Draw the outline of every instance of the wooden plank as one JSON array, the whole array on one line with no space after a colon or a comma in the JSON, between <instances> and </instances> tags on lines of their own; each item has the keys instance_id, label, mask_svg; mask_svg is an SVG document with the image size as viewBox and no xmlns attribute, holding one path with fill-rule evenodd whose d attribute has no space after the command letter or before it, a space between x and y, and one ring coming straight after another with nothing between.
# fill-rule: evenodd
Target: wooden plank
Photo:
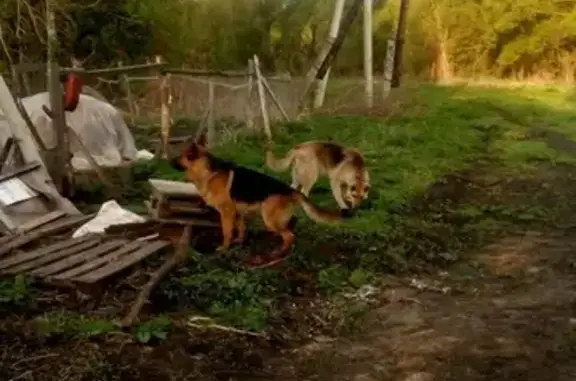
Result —
<instances>
[{"instance_id":1,"label":"wooden plank","mask_svg":"<svg viewBox=\"0 0 576 381\"><path fill-rule=\"evenodd\" d=\"M11 251L43 237L58 233L78 226L94 217L95 213L90 215L84 215L72 216L69 218L58 220L41 229L38 229L26 234L20 233L6 245L0 247L0 256L7 254Z\"/></svg>"},{"instance_id":2,"label":"wooden plank","mask_svg":"<svg viewBox=\"0 0 576 381\"><path fill-rule=\"evenodd\" d=\"M3 273L10 274L17 274L25 272L39 267L45 264L47 264L79 252L83 250L86 250L100 244L102 242L99 240L90 240L85 242L66 249L65 250L53 252L47 255L42 256L30 261L6 269Z\"/></svg>"},{"instance_id":3,"label":"wooden plank","mask_svg":"<svg viewBox=\"0 0 576 381\"><path fill-rule=\"evenodd\" d=\"M34 219L23 224L18 227L17 231L23 233L28 232L39 227L51 222L59 219L65 216L66 214L65 212L58 210L49 212L49 213L41 217Z\"/></svg>"},{"instance_id":4,"label":"wooden plank","mask_svg":"<svg viewBox=\"0 0 576 381\"><path fill-rule=\"evenodd\" d=\"M211 213L209 209L200 207L196 204L192 202L182 201L174 201L170 200L165 203L165 207L171 212L182 212L193 213L204 214Z\"/></svg>"},{"instance_id":5,"label":"wooden plank","mask_svg":"<svg viewBox=\"0 0 576 381\"><path fill-rule=\"evenodd\" d=\"M44 267L36 269L28 273L30 275L39 277L43 277L70 269L70 268L82 263L87 262L101 255L109 253L109 252L118 248L127 243L127 240L112 240L89 250L70 256Z\"/></svg>"},{"instance_id":6,"label":"wooden plank","mask_svg":"<svg viewBox=\"0 0 576 381\"><path fill-rule=\"evenodd\" d=\"M31 171L39 168L40 164L37 162L33 162L22 166L22 167L9 172L2 175L0 175L0 182L4 182L15 177L20 176Z\"/></svg>"},{"instance_id":7,"label":"wooden plank","mask_svg":"<svg viewBox=\"0 0 576 381\"><path fill-rule=\"evenodd\" d=\"M48 281L63 281L77 277L108 264L116 261L123 256L139 249L146 243L140 242L131 242L120 249L91 261L58 274L52 276L48 278Z\"/></svg>"},{"instance_id":8,"label":"wooden plank","mask_svg":"<svg viewBox=\"0 0 576 381\"><path fill-rule=\"evenodd\" d=\"M80 213L76 207L68 200L60 195L57 191L44 163L35 143L32 134L28 128L5 81L3 76L0 76L0 107L9 123L11 132L16 141L25 163L29 163L36 162L40 164L40 168L28 177L33 177L34 181L40 189L34 189L55 201L58 209L62 210L71 215L76 215Z\"/></svg>"},{"instance_id":9,"label":"wooden plank","mask_svg":"<svg viewBox=\"0 0 576 381\"><path fill-rule=\"evenodd\" d=\"M191 196L200 197L200 194L197 188L194 184L187 182L182 182L165 180L157 179L149 179L149 182L154 191L158 192L165 196Z\"/></svg>"},{"instance_id":10,"label":"wooden plank","mask_svg":"<svg viewBox=\"0 0 576 381\"><path fill-rule=\"evenodd\" d=\"M9 157L10 152L15 142L13 137L8 137L2 150L0 154L0 173L5 163Z\"/></svg>"},{"instance_id":11,"label":"wooden plank","mask_svg":"<svg viewBox=\"0 0 576 381\"><path fill-rule=\"evenodd\" d=\"M195 218L173 218L167 217L169 218L153 218L152 220L157 222L175 224L184 225L188 225L200 227L219 227L220 225L218 222Z\"/></svg>"},{"instance_id":12,"label":"wooden plank","mask_svg":"<svg viewBox=\"0 0 576 381\"><path fill-rule=\"evenodd\" d=\"M60 251L76 245L78 245L89 240L99 240L98 236L92 235L86 235L74 239L63 241L47 246L40 248L31 252L21 253L6 259L0 261L0 270L27 261L49 254L56 251Z\"/></svg>"},{"instance_id":13,"label":"wooden plank","mask_svg":"<svg viewBox=\"0 0 576 381\"><path fill-rule=\"evenodd\" d=\"M73 278L74 281L84 283L94 283L106 278L130 266L135 264L149 256L168 246L171 246L171 243L166 241L156 241L146 245L139 250L128 255L115 262L110 263L101 268L77 278Z\"/></svg>"},{"instance_id":14,"label":"wooden plank","mask_svg":"<svg viewBox=\"0 0 576 381\"><path fill-rule=\"evenodd\" d=\"M1 204L0 207L0 226L4 232L5 233L12 235L14 231L16 228L16 226L14 222L10 216L3 210L3 206Z\"/></svg>"}]
</instances>

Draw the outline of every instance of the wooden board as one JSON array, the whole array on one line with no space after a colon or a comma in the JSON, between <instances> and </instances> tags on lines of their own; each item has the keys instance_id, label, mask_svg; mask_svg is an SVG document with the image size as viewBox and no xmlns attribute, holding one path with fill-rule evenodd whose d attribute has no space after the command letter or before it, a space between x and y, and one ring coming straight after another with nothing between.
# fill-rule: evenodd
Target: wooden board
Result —
<instances>
[{"instance_id":1,"label":"wooden board","mask_svg":"<svg viewBox=\"0 0 576 381\"><path fill-rule=\"evenodd\" d=\"M82 284L94 284L102 281L138 263L147 257L171 246L170 242L158 240L148 241L130 241L122 238L110 239L106 236L101 234L91 234L74 239L63 241L29 252L22 252L0 261L0 276L13 276L17 274L21 274L38 279L48 284L57 284L71 286Z\"/></svg>"},{"instance_id":2,"label":"wooden board","mask_svg":"<svg viewBox=\"0 0 576 381\"><path fill-rule=\"evenodd\" d=\"M0 257L7 254L12 251L17 249L40 238L73 229L94 217L94 214L90 215L81 215L69 216L64 218L60 218L54 221L29 232L23 232L15 235L6 243L0 246Z\"/></svg>"},{"instance_id":3,"label":"wooden board","mask_svg":"<svg viewBox=\"0 0 576 381\"><path fill-rule=\"evenodd\" d=\"M153 192L157 192L167 197L174 196L179 196L200 197L200 193L193 183L185 182L181 182L158 179L149 179L149 182L152 187Z\"/></svg>"},{"instance_id":4,"label":"wooden board","mask_svg":"<svg viewBox=\"0 0 576 381\"><path fill-rule=\"evenodd\" d=\"M149 243L145 243L138 248L137 250L108 263L102 267L76 278L71 279L74 281L82 283L94 283L106 278L122 270L139 262L149 256L171 245L171 243L164 241L156 241Z\"/></svg>"}]
</instances>

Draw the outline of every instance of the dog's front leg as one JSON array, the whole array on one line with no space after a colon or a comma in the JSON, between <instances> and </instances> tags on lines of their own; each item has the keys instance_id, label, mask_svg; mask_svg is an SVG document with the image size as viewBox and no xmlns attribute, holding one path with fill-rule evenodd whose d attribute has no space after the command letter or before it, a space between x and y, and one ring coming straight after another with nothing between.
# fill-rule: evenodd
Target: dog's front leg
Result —
<instances>
[{"instance_id":1,"label":"dog's front leg","mask_svg":"<svg viewBox=\"0 0 576 381\"><path fill-rule=\"evenodd\" d=\"M232 241L234 229L236 222L236 211L234 206L226 206L218 209L220 213L221 225L223 239L222 243L216 250L220 252L226 252L228 249Z\"/></svg>"}]
</instances>

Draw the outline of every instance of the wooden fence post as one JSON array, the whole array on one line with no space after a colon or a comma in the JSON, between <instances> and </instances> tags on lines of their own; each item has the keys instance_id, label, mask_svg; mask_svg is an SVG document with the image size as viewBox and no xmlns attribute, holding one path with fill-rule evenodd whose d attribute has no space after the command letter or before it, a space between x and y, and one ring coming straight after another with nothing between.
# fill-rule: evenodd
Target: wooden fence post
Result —
<instances>
[{"instance_id":1,"label":"wooden fence post","mask_svg":"<svg viewBox=\"0 0 576 381\"><path fill-rule=\"evenodd\" d=\"M161 139L160 158L166 158L168 157L170 133L170 117L169 104L171 100L170 98L169 89L170 74L162 72L160 80L161 106ZM156 63L162 63L162 59L160 56L156 56Z\"/></svg>"},{"instance_id":2,"label":"wooden fence post","mask_svg":"<svg viewBox=\"0 0 576 381\"><path fill-rule=\"evenodd\" d=\"M208 86L208 94L207 127L207 146L210 148L214 146L216 142L215 143L216 134L215 130L214 109L214 103L215 93L214 95L215 89L214 82L210 79Z\"/></svg>"},{"instance_id":3,"label":"wooden fence post","mask_svg":"<svg viewBox=\"0 0 576 381\"><path fill-rule=\"evenodd\" d=\"M262 77L259 64L259 60L257 56L258 55L254 55L253 62L254 60L254 68L256 76L257 85L260 105L262 117L264 131L269 141L273 140L272 139L271 131L268 112L266 102L263 83L262 81Z\"/></svg>"},{"instance_id":4,"label":"wooden fence post","mask_svg":"<svg viewBox=\"0 0 576 381\"><path fill-rule=\"evenodd\" d=\"M126 74L122 74L121 77L121 85L125 93L126 97L126 102L128 106L129 114L129 118L132 125L134 125L135 121L135 117L134 106L133 104L131 91L129 78ZM118 62L118 66L120 69L123 65L123 64L122 61Z\"/></svg>"},{"instance_id":5,"label":"wooden fence post","mask_svg":"<svg viewBox=\"0 0 576 381\"><path fill-rule=\"evenodd\" d=\"M48 86L50 101L50 109L53 115L52 124L55 130L57 145L55 155L55 164L53 167L54 182L58 190L62 195L66 196L70 193L68 176L69 174L69 149L68 144L66 123L63 102L63 93L60 81L60 72L59 65L55 62L49 62L48 75Z\"/></svg>"},{"instance_id":6,"label":"wooden fence post","mask_svg":"<svg viewBox=\"0 0 576 381\"><path fill-rule=\"evenodd\" d=\"M254 65L253 60L249 59L248 62L248 75L247 82L248 80L246 99L246 125L248 129L253 129L254 125L254 117L252 108L252 104L251 100L252 100L253 87L254 69Z\"/></svg>"}]
</instances>

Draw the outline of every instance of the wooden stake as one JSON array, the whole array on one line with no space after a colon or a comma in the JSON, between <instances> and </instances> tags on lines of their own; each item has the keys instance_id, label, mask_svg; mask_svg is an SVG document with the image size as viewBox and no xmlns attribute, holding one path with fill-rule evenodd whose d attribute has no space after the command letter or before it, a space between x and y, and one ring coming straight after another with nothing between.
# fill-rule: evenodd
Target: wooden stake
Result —
<instances>
[{"instance_id":1,"label":"wooden stake","mask_svg":"<svg viewBox=\"0 0 576 381\"><path fill-rule=\"evenodd\" d=\"M210 79L208 86L208 99L207 132L207 146L210 148L214 146L216 142L215 143L216 134L215 130L214 109L214 103L215 93L214 95L215 89L214 82Z\"/></svg>"},{"instance_id":2,"label":"wooden stake","mask_svg":"<svg viewBox=\"0 0 576 381\"><path fill-rule=\"evenodd\" d=\"M254 66L253 62L250 58L248 61L248 76L247 80L248 84L247 86L246 103L246 125L248 129L252 129L254 126L254 117L252 107L252 101L251 103L253 90Z\"/></svg>"},{"instance_id":3,"label":"wooden stake","mask_svg":"<svg viewBox=\"0 0 576 381\"><path fill-rule=\"evenodd\" d=\"M268 140L272 142L272 137L269 119L264 90L261 72L260 73L259 61L257 55L254 55L253 62L254 60L254 66L256 77L257 86L263 124L264 130Z\"/></svg>"},{"instance_id":4,"label":"wooden stake","mask_svg":"<svg viewBox=\"0 0 576 381\"><path fill-rule=\"evenodd\" d=\"M59 192L65 197L70 194L69 181L68 177L69 173L69 152L67 138L67 131L63 103L63 95L59 77L59 65L52 61L49 65L49 71L48 86L50 97L50 110L53 115L52 124L55 130L57 143L55 159L57 164L54 167L54 182Z\"/></svg>"},{"instance_id":5,"label":"wooden stake","mask_svg":"<svg viewBox=\"0 0 576 381\"><path fill-rule=\"evenodd\" d=\"M391 84L393 76L394 66L395 44L395 40L390 38L387 42L387 48L384 63L383 79L382 98L384 101L390 93L391 88Z\"/></svg>"},{"instance_id":6,"label":"wooden stake","mask_svg":"<svg viewBox=\"0 0 576 381\"><path fill-rule=\"evenodd\" d=\"M266 90L276 106L286 121L289 121L290 119L276 96L269 85L268 81L263 77L261 77L262 84L264 85L265 90Z\"/></svg>"},{"instance_id":7,"label":"wooden stake","mask_svg":"<svg viewBox=\"0 0 576 381\"><path fill-rule=\"evenodd\" d=\"M169 104L171 100L169 92L169 84L170 74L162 73L160 81L161 105L161 144L160 155L163 159L168 157L168 152L170 132L170 119ZM156 56L156 63L159 64L163 62L160 56Z\"/></svg>"},{"instance_id":8,"label":"wooden stake","mask_svg":"<svg viewBox=\"0 0 576 381\"><path fill-rule=\"evenodd\" d=\"M123 88L126 95L126 101L128 106L129 114L130 121L133 126L135 122L135 112L130 85L130 81L127 75L123 74L121 77L121 84ZM120 69L123 65L124 64L120 61L118 64L118 66Z\"/></svg>"},{"instance_id":9,"label":"wooden stake","mask_svg":"<svg viewBox=\"0 0 576 381\"><path fill-rule=\"evenodd\" d=\"M172 269L181 264L184 264L188 259L188 253L192 227L188 224L184 229L183 233L180 239L175 252L173 256L168 259L157 271L153 273L146 285L142 289L130 311L120 324L123 327L130 327L138 320L138 316L142 308L149 298L151 293L156 286Z\"/></svg>"}]
</instances>

